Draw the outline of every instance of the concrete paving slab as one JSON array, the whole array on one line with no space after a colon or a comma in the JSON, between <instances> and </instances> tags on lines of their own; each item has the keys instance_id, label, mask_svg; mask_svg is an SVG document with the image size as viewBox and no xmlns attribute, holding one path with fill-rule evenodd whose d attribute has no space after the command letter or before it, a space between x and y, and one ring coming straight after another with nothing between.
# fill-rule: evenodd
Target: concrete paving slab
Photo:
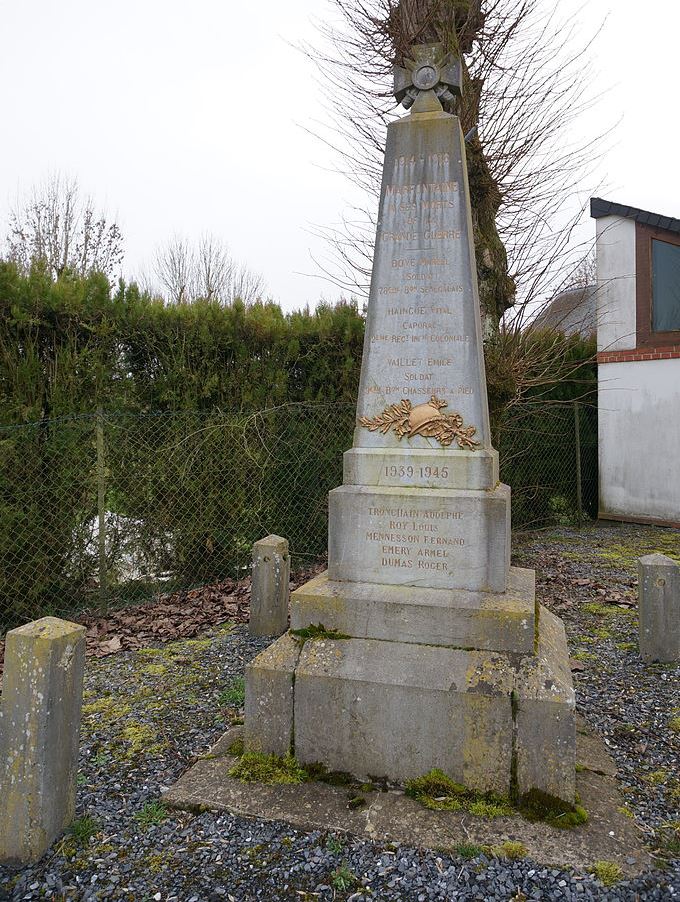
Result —
<instances>
[{"instance_id":1,"label":"concrete paving slab","mask_svg":"<svg viewBox=\"0 0 680 902\"><path fill-rule=\"evenodd\" d=\"M432 811L400 792L363 792L367 805L355 810L348 809L348 788L313 782L297 786L244 784L228 775L235 761L226 751L233 741L241 735L241 727L231 729L211 751L210 755L193 766L163 797L168 806L190 810L219 810L246 817L285 822L298 829L344 832L377 843L389 843L454 851L457 844L499 845L507 840L520 841L527 847L530 857L539 864L585 869L596 860L605 859L618 863L626 875L634 876L651 866L651 859L632 820L619 811L623 801L611 772L613 765L605 766L610 773L604 774L588 769L593 761L611 761L601 740L591 732L583 733L584 722L580 721L577 756L586 769L577 773L577 789L589 816L589 822L572 830L561 830L539 823L531 823L518 816L487 819L465 813Z\"/></svg>"}]
</instances>

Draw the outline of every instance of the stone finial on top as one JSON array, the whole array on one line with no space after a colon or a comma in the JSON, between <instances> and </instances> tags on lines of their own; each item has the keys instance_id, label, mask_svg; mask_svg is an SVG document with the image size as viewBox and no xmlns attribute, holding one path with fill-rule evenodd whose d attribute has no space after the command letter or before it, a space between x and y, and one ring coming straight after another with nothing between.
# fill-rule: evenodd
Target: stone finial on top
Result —
<instances>
[{"instance_id":1,"label":"stone finial on top","mask_svg":"<svg viewBox=\"0 0 680 902\"><path fill-rule=\"evenodd\" d=\"M462 83L462 68L460 59L453 57L451 53L445 53L441 42L432 44L412 45L412 59L404 59L404 67L395 66L393 71L394 75L394 93L398 102L409 110L419 98L437 99L446 112L454 113L456 100L461 95Z\"/></svg>"}]
</instances>

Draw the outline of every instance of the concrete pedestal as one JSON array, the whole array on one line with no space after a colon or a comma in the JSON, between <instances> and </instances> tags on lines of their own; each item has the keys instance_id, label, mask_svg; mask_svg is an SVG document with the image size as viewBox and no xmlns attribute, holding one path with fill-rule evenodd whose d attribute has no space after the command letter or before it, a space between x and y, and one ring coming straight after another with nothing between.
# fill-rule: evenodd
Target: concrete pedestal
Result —
<instances>
[{"instance_id":1,"label":"concrete pedestal","mask_svg":"<svg viewBox=\"0 0 680 902\"><path fill-rule=\"evenodd\" d=\"M253 749L281 754L290 749L302 763L321 762L331 770L348 771L359 777L386 777L398 781L420 776L435 767L469 788L520 796L534 788L572 802L575 790L575 750L574 699L565 634L561 621L540 607L537 652L524 655L424 644L358 638L297 641L286 635L252 662L247 669L246 745ZM272 724L278 725L273 737Z\"/></svg>"}]
</instances>

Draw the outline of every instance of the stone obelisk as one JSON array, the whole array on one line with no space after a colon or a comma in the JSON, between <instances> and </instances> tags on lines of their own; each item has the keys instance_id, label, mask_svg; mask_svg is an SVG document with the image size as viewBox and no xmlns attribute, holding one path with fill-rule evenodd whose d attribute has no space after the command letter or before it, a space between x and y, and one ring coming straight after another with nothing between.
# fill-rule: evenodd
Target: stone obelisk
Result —
<instances>
[{"instance_id":1,"label":"stone obelisk","mask_svg":"<svg viewBox=\"0 0 680 902\"><path fill-rule=\"evenodd\" d=\"M575 765L574 697L563 623L535 603L534 572L510 567L510 489L498 482L498 456L491 443L464 138L454 109L461 84L460 65L435 45L416 46L406 68L395 71L395 95L411 114L389 125L353 447L344 456L344 484L329 494L329 570L292 594L291 630L323 625L322 637L304 642L289 632L256 658L247 670L245 744L278 755L291 751L303 762L321 762L332 770L404 780L438 768L468 787L520 796L535 789L571 802L574 797Z\"/></svg>"}]
</instances>

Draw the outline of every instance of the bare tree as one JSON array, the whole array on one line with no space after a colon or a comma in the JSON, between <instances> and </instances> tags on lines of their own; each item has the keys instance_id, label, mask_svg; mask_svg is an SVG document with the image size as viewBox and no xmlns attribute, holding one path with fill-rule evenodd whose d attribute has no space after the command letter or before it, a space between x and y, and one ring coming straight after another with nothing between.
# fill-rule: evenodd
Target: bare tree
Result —
<instances>
[{"instance_id":1,"label":"bare tree","mask_svg":"<svg viewBox=\"0 0 680 902\"><path fill-rule=\"evenodd\" d=\"M192 303L200 298L225 304L232 304L237 298L248 304L261 299L266 291L266 285L262 276L252 271L245 264L234 260L225 244L211 234L204 234L195 245L180 236L176 236L157 249L154 265L154 274L168 300L176 304Z\"/></svg>"},{"instance_id":2,"label":"bare tree","mask_svg":"<svg viewBox=\"0 0 680 902\"><path fill-rule=\"evenodd\" d=\"M397 115L392 90L392 66L409 55L411 44L438 41L463 60L464 87L459 113L467 141L468 172L470 181L480 297L487 322L497 326L503 315L517 301L520 323L535 304L552 296L558 283L579 257L571 238L582 209L574 209L574 194L596 162L601 137L574 139L574 123L591 103L588 42L578 43L573 24L559 19L560 0L329 0L340 15L341 26L320 24L325 49L304 47L321 71L332 126L319 135L339 153L343 171L367 193L366 205L356 210L338 227L320 230L331 243L331 261L322 265L329 277L344 288L365 293L371 266L375 210L383 161L386 126Z\"/></svg>"},{"instance_id":3,"label":"bare tree","mask_svg":"<svg viewBox=\"0 0 680 902\"><path fill-rule=\"evenodd\" d=\"M188 242L182 237L176 236L157 249L154 265L154 272L159 282L163 293L170 302L177 304L190 303L194 298L194 258L193 251Z\"/></svg>"},{"instance_id":4,"label":"bare tree","mask_svg":"<svg viewBox=\"0 0 680 902\"><path fill-rule=\"evenodd\" d=\"M84 275L97 270L112 278L118 273L123 256L123 239L116 221L109 221L101 211L97 211L91 198L81 199L79 187L75 179L69 179L57 174L50 177L42 184L32 188L26 198L17 202L9 217L9 231L6 237L8 256L27 271L35 261L42 261L48 268L53 278L58 278L66 269Z\"/></svg>"}]
</instances>

